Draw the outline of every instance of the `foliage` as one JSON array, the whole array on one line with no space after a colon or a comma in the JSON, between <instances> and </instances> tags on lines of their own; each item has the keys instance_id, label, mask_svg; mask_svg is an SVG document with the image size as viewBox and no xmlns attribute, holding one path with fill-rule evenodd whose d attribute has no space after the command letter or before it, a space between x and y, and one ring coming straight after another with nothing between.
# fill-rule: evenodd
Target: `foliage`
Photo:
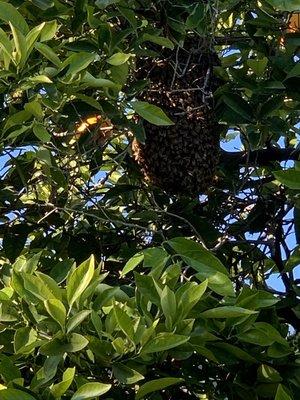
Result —
<instances>
[{"instance_id":1,"label":"foliage","mask_svg":"<svg viewBox=\"0 0 300 400\"><path fill-rule=\"evenodd\" d=\"M299 392L299 281L295 276L300 257L299 149L297 145L300 96L299 34L287 32L289 12L299 10L298 1L263 0L259 1L223 0L208 2L145 0L36 0L26 1L0 1L0 84L1 162L0 203L1 210L0 291L0 399L14 400L93 399L257 399L296 400ZM216 115L222 127L221 140L226 143L239 137L244 148L239 152L222 152L216 184L204 195L194 198L171 196L144 182L131 156L132 138L142 142L147 134L143 128L143 120L162 126L173 123L157 105L137 100L148 82L135 79L135 65L146 57L158 58L163 48L175 53L185 40L204 38L217 50L221 63L213 70L222 82L215 94ZM277 272L284 288L278 291L268 285L268 276ZM288 239L293 230L297 247L291 248Z\"/></svg>"}]
</instances>

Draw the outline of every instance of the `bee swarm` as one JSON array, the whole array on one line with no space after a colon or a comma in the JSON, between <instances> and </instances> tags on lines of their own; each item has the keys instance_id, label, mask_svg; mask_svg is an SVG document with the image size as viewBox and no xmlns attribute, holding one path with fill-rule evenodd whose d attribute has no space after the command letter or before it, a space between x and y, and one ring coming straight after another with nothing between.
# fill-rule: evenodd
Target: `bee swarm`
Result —
<instances>
[{"instance_id":1,"label":"bee swarm","mask_svg":"<svg viewBox=\"0 0 300 400\"><path fill-rule=\"evenodd\" d=\"M213 182L216 166L218 162L219 144L219 126L215 119L212 93L218 86L217 80L213 75L213 66L218 64L218 58L214 52L202 46L195 46L192 41L181 48L168 53L164 59L160 60L147 59L140 60L136 74L136 79L146 79L150 80L150 86L141 94L140 99L156 105L162 108L175 124L170 126L156 126L145 121L144 125L146 134L146 139L143 145L135 139L132 147L134 156L146 180L170 193L192 195L205 192Z\"/></svg>"}]
</instances>

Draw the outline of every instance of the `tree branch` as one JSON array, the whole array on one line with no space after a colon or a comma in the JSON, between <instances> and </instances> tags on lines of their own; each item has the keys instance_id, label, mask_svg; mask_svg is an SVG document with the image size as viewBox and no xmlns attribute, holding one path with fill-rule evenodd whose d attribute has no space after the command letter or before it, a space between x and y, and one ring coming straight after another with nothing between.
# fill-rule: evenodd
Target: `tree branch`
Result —
<instances>
[{"instance_id":1,"label":"tree branch","mask_svg":"<svg viewBox=\"0 0 300 400\"><path fill-rule=\"evenodd\" d=\"M234 164L237 165L244 165L244 164L261 166L266 165L272 162L278 162L290 160L300 161L300 149L296 149L292 147L285 148L281 148L271 147L271 148L256 150L248 152L244 151L238 152L229 152L221 151L221 162Z\"/></svg>"},{"instance_id":2,"label":"tree branch","mask_svg":"<svg viewBox=\"0 0 300 400\"><path fill-rule=\"evenodd\" d=\"M247 42L251 41L252 39L251 37L243 35L238 35L240 36L216 36L214 37L214 41L216 45L229 45L237 43L240 43L244 41Z\"/></svg>"}]
</instances>

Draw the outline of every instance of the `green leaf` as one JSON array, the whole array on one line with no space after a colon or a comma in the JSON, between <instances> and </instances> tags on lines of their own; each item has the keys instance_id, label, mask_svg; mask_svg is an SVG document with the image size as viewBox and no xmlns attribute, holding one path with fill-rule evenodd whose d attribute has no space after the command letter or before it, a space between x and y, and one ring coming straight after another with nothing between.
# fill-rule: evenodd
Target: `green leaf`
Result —
<instances>
[{"instance_id":1,"label":"green leaf","mask_svg":"<svg viewBox=\"0 0 300 400\"><path fill-rule=\"evenodd\" d=\"M21 272L21 270L28 273L34 273L38 268L39 263L43 252L41 251L39 252L34 254L29 257L31 258L26 258L26 262L24 263L20 269L16 269L17 271L20 270Z\"/></svg>"},{"instance_id":2,"label":"green leaf","mask_svg":"<svg viewBox=\"0 0 300 400\"><path fill-rule=\"evenodd\" d=\"M290 11L288 12L296 11L300 11L300 9L299 0L268 0L266 1L276 9L283 11Z\"/></svg>"},{"instance_id":3,"label":"green leaf","mask_svg":"<svg viewBox=\"0 0 300 400\"><path fill-rule=\"evenodd\" d=\"M118 3L121 0L96 0L95 5L102 10L111 5Z\"/></svg>"},{"instance_id":4,"label":"green leaf","mask_svg":"<svg viewBox=\"0 0 300 400\"><path fill-rule=\"evenodd\" d=\"M62 359L60 356L56 356L52 357L47 357L44 363L41 368L38 369L31 383L31 387L34 391L35 390L46 383L53 379L56 375L58 366Z\"/></svg>"},{"instance_id":5,"label":"green leaf","mask_svg":"<svg viewBox=\"0 0 300 400\"><path fill-rule=\"evenodd\" d=\"M27 112L32 114L36 119L41 120L43 117L44 113L40 102L35 100L30 102L29 102L24 105L24 108Z\"/></svg>"},{"instance_id":6,"label":"green leaf","mask_svg":"<svg viewBox=\"0 0 300 400\"><path fill-rule=\"evenodd\" d=\"M298 245L294 250L290 257L288 259L285 265L285 271L290 272L292 272L294 268L300 265L300 246Z\"/></svg>"},{"instance_id":7,"label":"green leaf","mask_svg":"<svg viewBox=\"0 0 300 400\"><path fill-rule=\"evenodd\" d=\"M63 330L64 330L66 318L66 310L63 304L60 300L56 299L45 300L44 303L45 307L50 316L60 325Z\"/></svg>"},{"instance_id":8,"label":"green leaf","mask_svg":"<svg viewBox=\"0 0 300 400\"><path fill-rule=\"evenodd\" d=\"M261 322L257 322L252 325L251 328L244 332L237 335L239 340L249 343L256 344L262 346L269 346L276 342L286 346L287 342L273 326L267 323Z\"/></svg>"},{"instance_id":9,"label":"green leaf","mask_svg":"<svg viewBox=\"0 0 300 400\"><path fill-rule=\"evenodd\" d=\"M284 385L279 384L278 388L276 393L275 400L292 400L292 397L288 394L287 390Z\"/></svg>"},{"instance_id":10,"label":"green leaf","mask_svg":"<svg viewBox=\"0 0 300 400\"><path fill-rule=\"evenodd\" d=\"M233 285L228 276L228 272L222 263L212 253L205 249L202 245L191 240L188 239L182 238L176 238L166 242L186 263L198 272L197 277L202 280L208 279L208 285L212 290L221 295L235 296L234 295Z\"/></svg>"},{"instance_id":11,"label":"green leaf","mask_svg":"<svg viewBox=\"0 0 300 400\"><path fill-rule=\"evenodd\" d=\"M166 242L176 253L182 257L187 258L192 261L195 265L199 264L195 269L200 272L202 265L206 265L212 267L214 270L222 273L228 275L228 271L227 270L218 258L213 255L210 251L205 249L202 245L192 240L181 237L172 239Z\"/></svg>"},{"instance_id":12,"label":"green leaf","mask_svg":"<svg viewBox=\"0 0 300 400\"><path fill-rule=\"evenodd\" d=\"M213 347L216 348L221 349L233 355L238 359L251 363L255 363L257 362L255 358L250 355L239 347L231 345L232 344L221 342L215 342L217 343L213 343Z\"/></svg>"},{"instance_id":13,"label":"green leaf","mask_svg":"<svg viewBox=\"0 0 300 400\"><path fill-rule=\"evenodd\" d=\"M29 81L35 83L52 83L52 80L50 78L45 75L37 75L33 77L29 77Z\"/></svg>"},{"instance_id":14,"label":"green leaf","mask_svg":"<svg viewBox=\"0 0 300 400\"><path fill-rule=\"evenodd\" d=\"M144 261L144 267L149 268L151 268L151 274L153 270L157 270L161 271L164 266L169 258L169 256L167 252L163 248L159 247L154 247L156 248L148 248L144 250L143 249Z\"/></svg>"},{"instance_id":15,"label":"green leaf","mask_svg":"<svg viewBox=\"0 0 300 400\"><path fill-rule=\"evenodd\" d=\"M57 290L59 290L57 286L57 288L52 287L51 283L50 282L50 286L47 281L42 279L44 278L43 274L39 273L39 276L32 275L24 273L22 276L24 280L24 285L25 289L32 293L36 298L43 301L51 299L55 299L58 298L58 294Z\"/></svg>"},{"instance_id":16,"label":"green leaf","mask_svg":"<svg viewBox=\"0 0 300 400\"><path fill-rule=\"evenodd\" d=\"M117 6L118 10L121 14L129 23L134 30L137 30L138 20L136 17L136 14L133 9L130 8L126 6L126 3L121 3L118 7Z\"/></svg>"},{"instance_id":17,"label":"green leaf","mask_svg":"<svg viewBox=\"0 0 300 400\"><path fill-rule=\"evenodd\" d=\"M268 59L269 58L265 57L261 59L251 59L247 60L247 62L248 66L252 69L256 76L261 77L263 76L266 68L268 64Z\"/></svg>"},{"instance_id":18,"label":"green leaf","mask_svg":"<svg viewBox=\"0 0 300 400\"><path fill-rule=\"evenodd\" d=\"M35 330L33 328L27 327L23 327L21 328L20 328L15 331L14 340L13 345L14 343L14 349L15 353L25 354L29 354L33 349L33 348L32 344L36 342L37 338L37 334Z\"/></svg>"},{"instance_id":19,"label":"green leaf","mask_svg":"<svg viewBox=\"0 0 300 400\"><path fill-rule=\"evenodd\" d=\"M24 18L16 8L12 5L1 0L0 5L0 19L4 20L5 22L9 23L9 22L19 30L24 36L29 30L26 20Z\"/></svg>"},{"instance_id":20,"label":"green leaf","mask_svg":"<svg viewBox=\"0 0 300 400\"><path fill-rule=\"evenodd\" d=\"M8 135L6 139L12 139L16 138L29 130L30 127L25 125L20 128L15 130L14 130Z\"/></svg>"},{"instance_id":21,"label":"green leaf","mask_svg":"<svg viewBox=\"0 0 300 400\"><path fill-rule=\"evenodd\" d=\"M93 76L88 72L86 72L83 77L82 80L82 82L92 88L107 88L118 89L119 87L118 85L110 80L101 78L96 78Z\"/></svg>"},{"instance_id":22,"label":"green leaf","mask_svg":"<svg viewBox=\"0 0 300 400\"><path fill-rule=\"evenodd\" d=\"M250 310L244 308L233 306L222 306L220 307L215 308L208 310L207 310L201 313L201 316L205 318L232 318L250 315L258 313L256 311Z\"/></svg>"},{"instance_id":23,"label":"green leaf","mask_svg":"<svg viewBox=\"0 0 300 400\"><path fill-rule=\"evenodd\" d=\"M8 389L4 389L0 391L0 400L36 400L36 398L25 392L20 390L9 388Z\"/></svg>"},{"instance_id":24,"label":"green leaf","mask_svg":"<svg viewBox=\"0 0 300 400\"><path fill-rule=\"evenodd\" d=\"M228 276L219 272L216 272L212 269L206 266L202 268L202 271L196 274L196 277L202 281L206 279L208 280L208 287L215 292L223 296L234 296L234 292L233 285L231 281L228 277ZM191 267L195 267L194 263Z\"/></svg>"},{"instance_id":25,"label":"green leaf","mask_svg":"<svg viewBox=\"0 0 300 400\"><path fill-rule=\"evenodd\" d=\"M41 32L40 39L41 42L43 42L51 40L55 35L58 29L58 25L56 20L52 20L54 21L49 21L45 22L44 26Z\"/></svg>"},{"instance_id":26,"label":"green leaf","mask_svg":"<svg viewBox=\"0 0 300 400\"><path fill-rule=\"evenodd\" d=\"M148 275L142 275L135 273L134 274L135 278L135 282L138 290L143 296L154 304L158 306L160 306L160 293L157 285L153 277L152 277Z\"/></svg>"},{"instance_id":27,"label":"green leaf","mask_svg":"<svg viewBox=\"0 0 300 400\"><path fill-rule=\"evenodd\" d=\"M287 355L291 354L293 350L289 347L289 346L274 342L268 347L267 352L268 357L275 358L275 359L280 358L286 357Z\"/></svg>"},{"instance_id":28,"label":"green leaf","mask_svg":"<svg viewBox=\"0 0 300 400\"><path fill-rule=\"evenodd\" d=\"M110 390L111 386L110 384L96 383L97 382L93 383L87 383L81 386L75 393L71 398L71 400L81 400L92 399L98 396L100 396L106 393Z\"/></svg>"},{"instance_id":29,"label":"green leaf","mask_svg":"<svg viewBox=\"0 0 300 400\"><path fill-rule=\"evenodd\" d=\"M259 114L262 117L260 118L265 118L281 107L283 103L283 99L282 95L275 95L272 97L267 101L262 104L260 109Z\"/></svg>"},{"instance_id":30,"label":"green leaf","mask_svg":"<svg viewBox=\"0 0 300 400\"><path fill-rule=\"evenodd\" d=\"M48 289L52 294L51 298L56 298L60 300L61 300L62 296L62 294L61 290L57 284L56 281L46 274L44 274L38 271L36 271L36 274L38 277ZM47 152L49 151L45 149L46 153ZM39 153L38 151L37 154ZM42 156L41 159L42 161Z\"/></svg>"},{"instance_id":31,"label":"green leaf","mask_svg":"<svg viewBox=\"0 0 300 400\"><path fill-rule=\"evenodd\" d=\"M43 142L49 142L51 138L51 136L47 130L42 123L35 122L33 126L33 131L36 137Z\"/></svg>"},{"instance_id":32,"label":"green leaf","mask_svg":"<svg viewBox=\"0 0 300 400\"><path fill-rule=\"evenodd\" d=\"M155 392L166 388L173 385L178 384L184 381L182 378L176 378L169 377L165 378L162 378L146 382L146 383L141 386L138 390L136 394L135 400L139 400L145 397L147 394Z\"/></svg>"},{"instance_id":33,"label":"green leaf","mask_svg":"<svg viewBox=\"0 0 300 400\"><path fill-rule=\"evenodd\" d=\"M299 61L288 73L286 79L293 78L291 77L296 77L300 76L300 66Z\"/></svg>"},{"instance_id":34,"label":"green leaf","mask_svg":"<svg viewBox=\"0 0 300 400\"><path fill-rule=\"evenodd\" d=\"M139 253L136 254L128 260L123 269L121 272L121 277L125 276L128 273L135 269L144 259L144 254L139 252Z\"/></svg>"},{"instance_id":35,"label":"green leaf","mask_svg":"<svg viewBox=\"0 0 300 400\"><path fill-rule=\"evenodd\" d=\"M0 354L0 374L3 381L4 378L4 381L8 383L8 382L12 381L21 377L21 373L19 368L15 363L12 358L3 354Z\"/></svg>"},{"instance_id":36,"label":"green leaf","mask_svg":"<svg viewBox=\"0 0 300 400\"><path fill-rule=\"evenodd\" d=\"M131 385L139 381L144 379L144 376L137 371L121 363L115 363L112 368L113 373L117 380L122 383L127 385Z\"/></svg>"},{"instance_id":37,"label":"green leaf","mask_svg":"<svg viewBox=\"0 0 300 400\"><path fill-rule=\"evenodd\" d=\"M177 292L176 291L176 296L178 304L178 313L177 318L182 319L186 317L190 311L199 301L205 292L207 288L208 284L208 280L206 280L200 284L193 282L188 282L179 288Z\"/></svg>"},{"instance_id":38,"label":"green leaf","mask_svg":"<svg viewBox=\"0 0 300 400\"><path fill-rule=\"evenodd\" d=\"M262 332L268 332L268 337L273 339L275 341L285 346L287 345L287 342L278 331L278 330L274 328L271 324L263 322L256 322L253 326L254 328L259 330Z\"/></svg>"},{"instance_id":39,"label":"green leaf","mask_svg":"<svg viewBox=\"0 0 300 400\"><path fill-rule=\"evenodd\" d=\"M67 333L71 332L73 330L85 319L91 314L91 310L82 310L69 319L67 323Z\"/></svg>"},{"instance_id":40,"label":"green leaf","mask_svg":"<svg viewBox=\"0 0 300 400\"><path fill-rule=\"evenodd\" d=\"M151 35L147 33L145 33L144 35L143 33L142 40L145 41L149 41L158 45L163 46L172 50L174 49L174 45L172 41L169 39L168 38L159 36Z\"/></svg>"},{"instance_id":41,"label":"green leaf","mask_svg":"<svg viewBox=\"0 0 300 400\"><path fill-rule=\"evenodd\" d=\"M243 342L254 344L261 346L268 346L274 343L274 339L267 336L266 334L259 330L253 329L248 330L248 331L238 335L238 339Z\"/></svg>"},{"instance_id":42,"label":"green leaf","mask_svg":"<svg viewBox=\"0 0 300 400\"><path fill-rule=\"evenodd\" d=\"M72 333L68 338L63 339L55 338L40 347L40 353L48 356L52 356L63 355L64 353L68 353L77 352L83 350L87 346L89 342L84 336L76 333Z\"/></svg>"},{"instance_id":43,"label":"green leaf","mask_svg":"<svg viewBox=\"0 0 300 400\"><path fill-rule=\"evenodd\" d=\"M52 63L56 66L59 67L61 66L61 62L59 58L52 48L45 44L41 43L35 43L35 48L46 58Z\"/></svg>"},{"instance_id":44,"label":"green leaf","mask_svg":"<svg viewBox=\"0 0 300 400\"><path fill-rule=\"evenodd\" d=\"M92 256L78 267L73 271L67 283L67 297L70 308L71 308L74 302L80 297L83 292L87 287L91 281L93 277L95 268L94 267L94 256Z\"/></svg>"},{"instance_id":45,"label":"green leaf","mask_svg":"<svg viewBox=\"0 0 300 400\"><path fill-rule=\"evenodd\" d=\"M137 115L138 114L147 121L155 125L162 126L174 125L174 124L164 112L162 109L156 106L143 101L135 101L131 103L132 108L136 111Z\"/></svg>"},{"instance_id":46,"label":"green leaf","mask_svg":"<svg viewBox=\"0 0 300 400\"><path fill-rule=\"evenodd\" d=\"M284 90L286 89L284 84L280 81L268 81L262 84L262 88L268 90Z\"/></svg>"},{"instance_id":47,"label":"green leaf","mask_svg":"<svg viewBox=\"0 0 300 400\"><path fill-rule=\"evenodd\" d=\"M36 6L43 10L46 10L53 7L54 5L54 1L52 0L31 0L32 3Z\"/></svg>"},{"instance_id":48,"label":"green leaf","mask_svg":"<svg viewBox=\"0 0 300 400\"><path fill-rule=\"evenodd\" d=\"M41 32L45 26L45 22L44 22L39 25L30 30L30 31L26 36L26 45L28 52L27 57L31 52L37 40L41 33Z\"/></svg>"},{"instance_id":49,"label":"green leaf","mask_svg":"<svg viewBox=\"0 0 300 400\"><path fill-rule=\"evenodd\" d=\"M277 303L280 300L274 296L274 295L270 293L265 291L260 290L255 292L251 291L246 295L241 298L239 297L238 302L237 300L236 305L245 308L256 310L261 308L270 307Z\"/></svg>"},{"instance_id":50,"label":"green leaf","mask_svg":"<svg viewBox=\"0 0 300 400\"><path fill-rule=\"evenodd\" d=\"M69 65L68 72L67 70L67 75L72 75L76 74L81 71L86 69L95 59L95 54L86 52L78 52L80 53L75 53L70 56L63 64L65 66Z\"/></svg>"},{"instance_id":51,"label":"green leaf","mask_svg":"<svg viewBox=\"0 0 300 400\"><path fill-rule=\"evenodd\" d=\"M13 54L13 47L11 42L6 34L2 28L0 28L0 47L11 60L13 57L12 52Z\"/></svg>"},{"instance_id":52,"label":"green leaf","mask_svg":"<svg viewBox=\"0 0 300 400\"><path fill-rule=\"evenodd\" d=\"M10 25L12 32L13 36L13 40L15 47L16 51L15 54L15 61L17 66L23 67L27 57L27 45L25 36L23 35L21 31L20 31L10 23Z\"/></svg>"},{"instance_id":53,"label":"green leaf","mask_svg":"<svg viewBox=\"0 0 300 400\"><path fill-rule=\"evenodd\" d=\"M100 338L102 335L102 330L103 328L101 319L98 314L94 311L92 311L91 316L91 320L93 324L94 328L95 328L98 335Z\"/></svg>"},{"instance_id":54,"label":"green leaf","mask_svg":"<svg viewBox=\"0 0 300 400\"><path fill-rule=\"evenodd\" d=\"M264 364L262 364L258 369L258 380L261 382L269 382L278 383L282 381L282 379L278 371L271 367L271 366Z\"/></svg>"},{"instance_id":55,"label":"green leaf","mask_svg":"<svg viewBox=\"0 0 300 400\"><path fill-rule=\"evenodd\" d=\"M50 388L51 392L55 398L60 398L68 389L72 383L75 375L76 368L74 367L72 368L68 368L64 371L62 379L62 381L56 384L55 384Z\"/></svg>"},{"instance_id":56,"label":"green leaf","mask_svg":"<svg viewBox=\"0 0 300 400\"><path fill-rule=\"evenodd\" d=\"M160 333L154 338L148 342L146 344L142 349L140 353L145 354L160 352L168 350L179 346L185 343L189 340L189 337L184 335L180 335L166 332L167 333Z\"/></svg>"},{"instance_id":57,"label":"green leaf","mask_svg":"<svg viewBox=\"0 0 300 400\"><path fill-rule=\"evenodd\" d=\"M272 172L277 180L281 183L287 186L287 187L291 189L300 190L300 171L293 169L290 169L286 170Z\"/></svg>"},{"instance_id":58,"label":"green leaf","mask_svg":"<svg viewBox=\"0 0 300 400\"><path fill-rule=\"evenodd\" d=\"M188 17L186 21L186 24L187 28L192 29L194 29L198 27L200 23L204 18L205 14L205 8L203 3L202 2L198 2L200 3L196 4L192 12Z\"/></svg>"},{"instance_id":59,"label":"green leaf","mask_svg":"<svg viewBox=\"0 0 300 400\"><path fill-rule=\"evenodd\" d=\"M175 294L168 286L165 286L162 292L161 297L161 307L163 312L166 319L166 326L168 330L172 329L173 324L177 318L176 317L177 306Z\"/></svg>"},{"instance_id":60,"label":"green leaf","mask_svg":"<svg viewBox=\"0 0 300 400\"><path fill-rule=\"evenodd\" d=\"M229 95L223 95L222 99L223 99L224 103L228 106L234 111L241 116L246 120L251 121L252 119L252 110L248 103L240 96L233 94Z\"/></svg>"},{"instance_id":61,"label":"green leaf","mask_svg":"<svg viewBox=\"0 0 300 400\"><path fill-rule=\"evenodd\" d=\"M129 59L129 58L134 56L134 54L130 53L128 53L128 54L119 52L114 54L108 59L107 58L107 63L108 63L114 66L118 66L123 64L127 62Z\"/></svg>"},{"instance_id":62,"label":"green leaf","mask_svg":"<svg viewBox=\"0 0 300 400\"><path fill-rule=\"evenodd\" d=\"M119 307L115 305L114 308L114 312L117 323L126 336L127 336L132 342L134 337L133 320L128 316L124 310Z\"/></svg>"}]
</instances>

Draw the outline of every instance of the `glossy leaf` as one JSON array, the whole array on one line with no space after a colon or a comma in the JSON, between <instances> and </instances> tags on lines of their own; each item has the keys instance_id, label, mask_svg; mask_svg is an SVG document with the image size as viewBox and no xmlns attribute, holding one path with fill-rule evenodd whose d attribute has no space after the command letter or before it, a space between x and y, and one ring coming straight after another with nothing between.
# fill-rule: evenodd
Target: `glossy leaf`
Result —
<instances>
[{"instance_id":1,"label":"glossy leaf","mask_svg":"<svg viewBox=\"0 0 300 400\"><path fill-rule=\"evenodd\" d=\"M71 400L83 400L92 399L98 396L100 396L106 393L110 390L111 386L110 384L99 383L95 382L87 383L81 386L75 393L71 398Z\"/></svg>"},{"instance_id":2,"label":"glossy leaf","mask_svg":"<svg viewBox=\"0 0 300 400\"><path fill-rule=\"evenodd\" d=\"M81 52L76 54L72 54L64 63L64 65L69 65L69 67L67 73L68 75L72 75L76 74L85 69L93 62L95 58L94 54L83 52Z\"/></svg>"},{"instance_id":3,"label":"glossy leaf","mask_svg":"<svg viewBox=\"0 0 300 400\"><path fill-rule=\"evenodd\" d=\"M274 172L274 175L277 180L291 189L300 190L300 171L294 170L288 169L290 170L278 171Z\"/></svg>"},{"instance_id":4,"label":"glossy leaf","mask_svg":"<svg viewBox=\"0 0 300 400\"><path fill-rule=\"evenodd\" d=\"M113 373L116 378L120 382L127 385L131 385L136 383L139 381L144 379L144 376L137 371L131 368L124 364L120 363L115 363L112 368Z\"/></svg>"},{"instance_id":5,"label":"glossy leaf","mask_svg":"<svg viewBox=\"0 0 300 400\"><path fill-rule=\"evenodd\" d=\"M215 308L208 310L204 311L201 315L205 318L232 318L256 314L256 311L246 309L241 307L231 306L220 306L222 307Z\"/></svg>"},{"instance_id":6,"label":"glossy leaf","mask_svg":"<svg viewBox=\"0 0 300 400\"><path fill-rule=\"evenodd\" d=\"M91 310L83 310L77 313L68 320L66 328L67 328L67 333L71 332L73 330L79 325L91 314Z\"/></svg>"},{"instance_id":7,"label":"glossy leaf","mask_svg":"<svg viewBox=\"0 0 300 400\"><path fill-rule=\"evenodd\" d=\"M70 307L72 307L73 303L78 299L89 284L94 274L94 258L92 255L91 257L74 270L70 276L67 283L67 296Z\"/></svg>"},{"instance_id":8,"label":"glossy leaf","mask_svg":"<svg viewBox=\"0 0 300 400\"><path fill-rule=\"evenodd\" d=\"M9 22L21 32L25 34L29 31L28 25L25 19L22 15L12 4L1 1L0 4L0 18L8 23Z\"/></svg>"},{"instance_id":9,"label":"glossy leaf","mask_svg":"<svg viewBox=\"0 0 300 400\"><path fill-rule=\"evenodd\" d=\"M68 389L72 383L75 375L76 368L74 367L72 368L68 368L64 371L62 379L62 381L58 383L53 385L50 390L51 390L51 392L55 398L59 398L64 395L64 394Z\"/></svg>"},{"instance_id":10,"label":"glossy leaf","mask_svg":"<svg viewBox=\"0 0 300 400\"><path fill-rule=\"evenodd\" d=\"M142 349L142 354L147 354L159 352L164 351L180 346L180 345L185 343L189 340L189 336L180 335L169 333L161 333L147 343Z\"/></svg>"},{"instance_id":11,"label":"glossy leaf","mask_svg":"<svg viewBox=\"0 0 300 400\"><path fill-rule=\"evenodd\" d=\"M139 400L143 398L148 394L151 393L167 388L167 387L181 383L184 380L181 378L175 378L170 377L166 378L162 378L154 380L147 382L140 387L137 392L136 395L135 400Z\"/></svg>"},{"instance_id":12,"label":"glossy leaf","mask_svg":"<svg viewBox=\"0 0 300 400\"><path fill-rule=\"evenodd\" d=\"M292 400L292 398L288 393L286 389L283 385L280 384L278 387L275 398L275 400Z\"/></svg>"},{"instance_id":13,"label":"glossy leaf","mask_svg":"<svg viewBox=\"0 0 300 400\"><path fill-rule=\"evenodd\" d=\"M36 398L29 394L23 391L17 390L18 389L7 388L9 389L5 389L1 390L0 395L0 399L3 400L36 400Z\"/></svg>"},{"instance_id":14,"label":"glossy leaf","mask_svg":"<svg viewBox=\"0 0 300 400\"><path fill-rule=\"evenodd\" d=\"M114 307L114 312L117 323L119 327L125 334L130 340L133 340L134 334L133 326L133 322L131 318L127 315L126 311L117 306Z\"/></svg>"},{"instance_id":15,"label":"glossy leaf","mask_svg":"<svg viewBox=\"0 0 300 400\"><path fill-rule=\"evenodd\" d=\"M300 6L298 0L267 0L267 2L277 9L283 11L288 11L292 12L293 11L300 11Z\"/></svg>"},{"instance_id":16,"label":"glossy leaf","mask_svg":"<svg viewBox=\"0 0 300 400\"><path fill-rule=\"evenodd\" d=\"M134 54L130 54L132 53L127 54L119 52L112 55L107 61L110 64L114 66L118 66L123 64L127 62L133 55Z\"/></svg>"},{"instance_id":17,"label":"glossy leaf","mask_svg":"<svg viewBox=\"0 0 300 400\"><path fill-rule=\"evenodd\" d=\"M121 273L122 277L123 276L127 274L133 270L142 262L144 258L144 254L142 253L138 253L136 254L128 260L123 269Z\"/></svg>"},{"instance_id":18,"label":"glossy leaf","mask_svg":"<svg viewBox=\"0 0 300 400\"><path fill-rule=\"evenodd\" d=\"M65 326L66 316L66 310L63 304L60 300L56 299L49 299L44 302L45 307L47 311L54 320L60 325L63 330Z\"/></svg>"},{"instance_id":19,"label":"glossy leaf","mask_svg":"<svg viewBox=\"0 0 300 400\"><path fill-rule=\"evenodd\" d=\"M174 46L173 42L169 39L165 37L158 36L152 35L145 33L142 37L143 41L148 41L152 42L161 46L163 46L172 50L174 47Z\"/></svg>"},{"instance_id":20,"label":"glossy leaf","mask_svg":"<svg viewBox=\"0 0 300 400\"><path fill-rule=\"evenodd\" d=\"M155 125L162 126L166 126L175 124L170 120L170 119L164 112L164 111L157 106L143 101L136 101L132 103L133 110L134 109L138 115L139 115L147 121Z\"/></svg>"}]
</instances>

